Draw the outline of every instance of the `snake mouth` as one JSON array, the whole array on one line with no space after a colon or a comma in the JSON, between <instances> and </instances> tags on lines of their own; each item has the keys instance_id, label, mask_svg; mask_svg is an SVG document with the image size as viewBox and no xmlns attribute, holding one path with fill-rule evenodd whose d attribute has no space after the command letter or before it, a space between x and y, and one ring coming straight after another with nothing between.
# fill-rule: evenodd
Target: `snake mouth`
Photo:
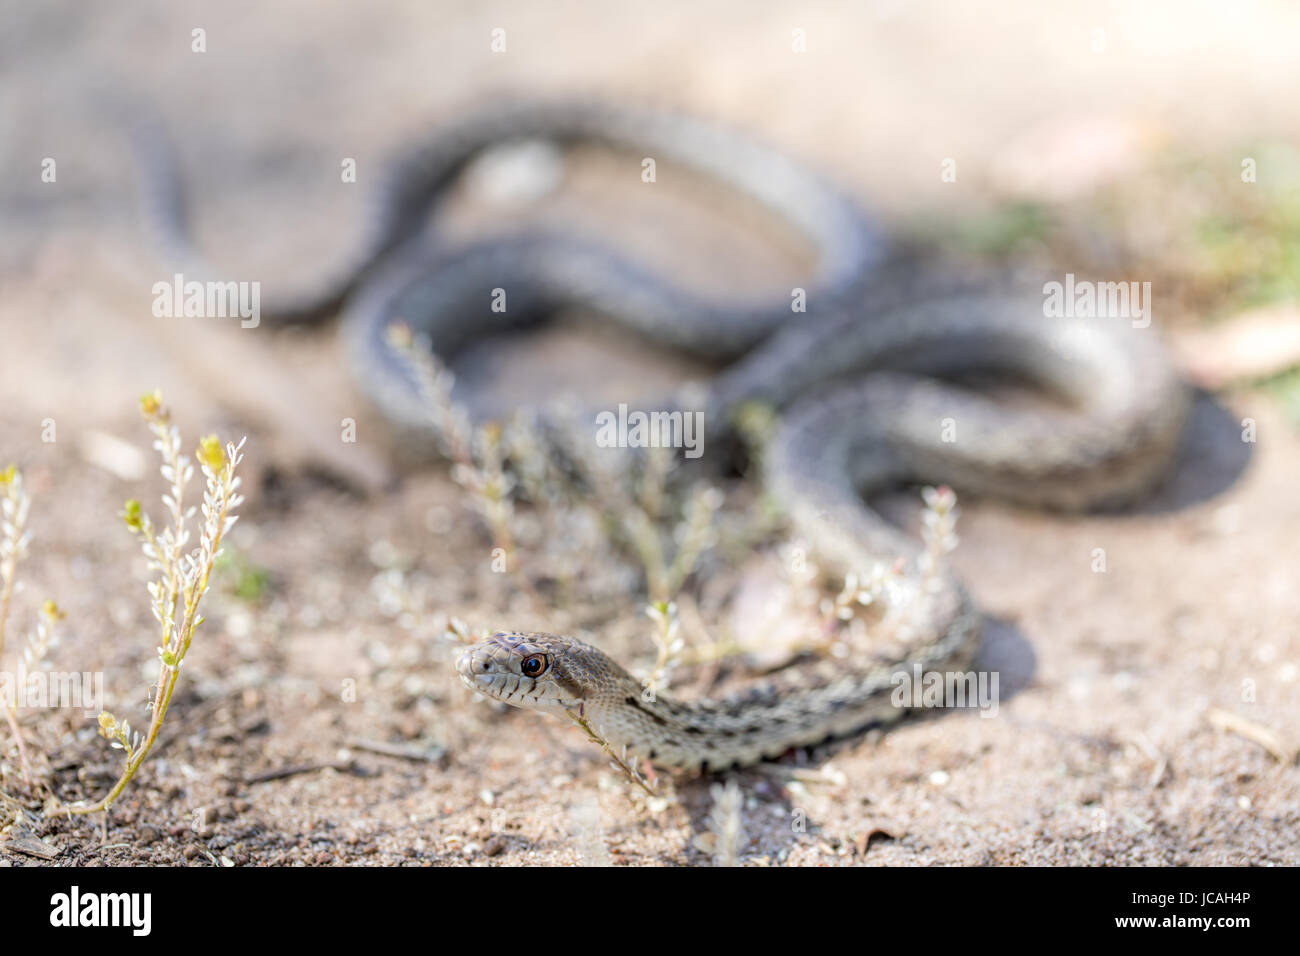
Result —
<instances>
[{"instance_id":1,"label":"snake mouth","mask_svg":"<svg viewBox=\"0 0 1300 956\"><path fill-rule=\"evenodd\" d=\"M462 681L469 689L494 698L498 695L492 693L495 675L493 671L487 646L481 644L468 647L459 654L456 663L456 670Z\"/></svg>"},{"instance_id":2,"label":"snake mouth","mask_svg":"<svg viewBox=\"0 0 1300 956\"><path fill-rule=\"evenodd\" d=\"M510 666L511 652L509 647L494 639L466 648L459 656L456 663L456 669L463 683L471 690L493 700L525 707L542 703L537 695L529 692L535 687L532 681L522 677Z\"/></svg>"}]
</instances>

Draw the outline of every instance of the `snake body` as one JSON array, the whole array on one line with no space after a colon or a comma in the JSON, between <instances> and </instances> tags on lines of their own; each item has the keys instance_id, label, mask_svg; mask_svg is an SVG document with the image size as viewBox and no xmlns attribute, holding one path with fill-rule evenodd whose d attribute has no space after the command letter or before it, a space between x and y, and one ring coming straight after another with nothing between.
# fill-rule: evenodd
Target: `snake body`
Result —
<instances>
[{"instance_id":1,"label":"snake body","mask_svg":"<svg viewBox=\"0 0 1300 956\"><path fill-rule=\"evenodd\" d=\"M453 272L477 266L532 286L577 291L610 304L616 320L693 350L729 358L747 350L790 315L787 303L767 301L712 304L661 275L652 276L600 246L566 237L538 235L527 241L491 242L447 260L442 249L426 249L428 219L466 168L488 150L505 144L544 141L558 146L593 145L655 158L661 176L676 168L714 179L769 209L816 248L819 266L809 296L825 302L847 302L869 277L885 251L881 235L843 191L775 149L711 123L666 110L615 108L600 102L520 101L506 101L469 111L413 139L377 171L358 238L301 289L269 289L261 302L268 323L313 322L329 315L356 293L407 284L412 271L451 265ZM122 106L115 110L127 131L140 167L147 226L167 260L191 266L196 273L220 272L193 244L180 160L159 119L138 108ZM483 309L461 307L461 321L482 319ZM366 376L393 371L388 367L360 368ZM446 290L464 289L472 271ZM348 309L350 324L368 310ZM440 308L456 303L438 299ZM387 269L389 277L372 282Z\"/></svg>"},{"instance_id":2,"label":"snake body","mask_svg":"<svg viewBox=\"0 0 1300 956\"><path fill-rule=\"evenodd\" d=\"M873 224L844 193L776 151L694 119L594 105L517 104L476 112L424 138L395 161L361 242L312 289L266 308L288 321L322 314L346 298L342 327L359 384L394 423L417 432L427 429L428 412L411 373L384 338L388 323L400 318L424 334L444 358L486 332L531 321L560 305L584 305L640 333L710 358L732 361L710 388L709 420L722 424L743 402L762 401L781 412L764 466L768 492L788 512L794 532L829 570L858 573L900 560L895 597L910 609L908 651L900 660L821 660L779 673L725 699L684 701L643 693L641 684L599 649L573 638L525 631L500 633L463 651L456 668L468 688L518 707L586 719L606 740L669 768L715 769L744 765L903 716L891 695L894 674L968 668L979 634L979 619L971 599L948 569L925 564L919 545L866 506L863 495L905 481L945 482L966 491L1055 508L1075 509L1130 500L1149 486L1170 460L1186 415L1188 398L1151 331L1114 319L1045 318L1041 296L929 277L917 285L880 269L885 247ZM601 246L568 234L534 233L448 250L420 230L428 212L475 155L500 142L524 139L603 144L711 176L774 211L819 250L819 270L808 291L809 314L792 314L789 301L712 303ZM1052 393L1061 408L1011 408L948 380L974 370L1012 376ZM155 161L157 232L192 261L176 176ZM509 313L489 308L494 288L510 289Z\"/></svg>"},{"instance_id":3,"label":"snake body","mask_svg":"<svg viewBox=\"0 0 1300 956\"><path fill-rule=\"evenodd\" d=\"M1043 381L1075 406L1069 412L1013 411L961 388L915 375L878 371L794 399L792 383L767 376L773 357L765 350L735 368L717 387L721 394L757 394L788 405L766 459L768 490L788 513L794 532L831 568L864 574L875 564L902 559L895 600L908 606L911 637L906 655L897 660L825 660L777 674L725 699L681 702L660 693L648 700L639 683L602 651L569 637L523 632L500 633L462 653L456 667L466 685L495 700L559 715L581 715L606 739L666 767L708 771L743 766L900 719L911 701L895 694L898 675L963 672L972 664L980 619L965 588L943 567L927 572L920 545L864 504L863 495L909 480L947 481L967 490L1062 509L1118 504L1143 492L1168 464L1186 413L1186 395L1151 337L1117 323L1097 319L1027 321L1036 303L1021 298L957 297L820 327L806 342L827 373L864 371L884 362L950 372L976 364ZM955 423L958 441L944 442L941 422ZM788 342L772 354L799 355Z\"/></svg>"}]
</instances>

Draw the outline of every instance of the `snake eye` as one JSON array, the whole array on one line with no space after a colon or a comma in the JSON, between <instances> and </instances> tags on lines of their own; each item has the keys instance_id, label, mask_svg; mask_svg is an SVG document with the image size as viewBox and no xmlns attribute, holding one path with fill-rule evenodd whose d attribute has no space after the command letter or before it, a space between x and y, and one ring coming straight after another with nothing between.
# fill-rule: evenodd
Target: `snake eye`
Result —
<instances>
[{"instance_id":1,"label":"snake eye","mask_svg":"<svg viewBox=\"0 0 1300 956\"><path fill-rule=\"evenodd\" d=\"M521 673L526 677L535 678L541 675L547 669L547 659L545 655L537 654L524 658L520 666Z\"/></svg>"}]
</instances>

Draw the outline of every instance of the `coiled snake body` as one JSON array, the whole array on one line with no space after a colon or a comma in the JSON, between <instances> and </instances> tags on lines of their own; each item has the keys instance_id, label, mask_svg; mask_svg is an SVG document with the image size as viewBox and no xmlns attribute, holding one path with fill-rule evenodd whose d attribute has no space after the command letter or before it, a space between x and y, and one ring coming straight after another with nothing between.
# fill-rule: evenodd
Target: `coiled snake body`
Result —
<instances>
[{"instance_id":1,"label":"coiled snake body","mask_svg":"<svg viewBox=\"0 0 1300 956\"><path fill-rule=\"evenodd\" d=\"M1048 507L1076 509L1128 500L1148 487L1170 460L1186 415L1187 395L1165 359L1152 331L1121 320L1047 318L1039 294L965 288L936 279L912 286L881 270L885 248L876 229L847 196L779 153L694 119L591 105L518 104L479 111L436 132L396 161L366 233L346 262L305 294L265 310L289 320L318 316L344 300L344 332L358 381L389 419L411 430L427 429L428 414L411 373L386 342L385 328L399 318L428 336L436 353L450 355L474 337L565 304L581 304L662 342L718 359L735 360L711 386L707 420L721 424L741 403L757 399L781 411L764 467L769 489L822 566L855 573L900 560L900 592L913 606L906 660L822 661L784 671L726 699L685 702L643 695L641 684L597 648L570 638L524 631L499 634L463 652L456 667L467 686L491 698L532 710L582 716L607 740L666 767L708 770L750 763L903 716L889 694L896 672L963 670L971 663L980 623L968 594L945 567L925 567L919 545L865 505L864 494L903 481L926 481ZM491 145L521 139L601 143L714 177L776 212L817 247L821 260L806 314L792 314L789 302L712 303L602 247L565 235L537 233L446 251L420 233L426 213L471 159ZM163 152L153 149L151 198L156 228L174 254L192 261L176 177ZM1010 408L947 380L972 370L1005 374L1043 387L1065 408ZM488 308L495 287L511 291L509 314Z\"/></svg>"}]
</instances>

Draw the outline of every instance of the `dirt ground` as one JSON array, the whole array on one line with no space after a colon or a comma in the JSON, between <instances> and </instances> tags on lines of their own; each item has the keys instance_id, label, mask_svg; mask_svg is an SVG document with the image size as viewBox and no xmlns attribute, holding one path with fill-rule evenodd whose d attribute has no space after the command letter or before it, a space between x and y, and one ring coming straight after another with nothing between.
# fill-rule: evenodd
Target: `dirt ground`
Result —
<instances>
[{"instance_id":1,"label":"dirt ground","mask_svg":"<svg viewBox=\"0 0 1300 956\"><path fill-rule=\"evenodd\" d=\"M472 699L450 672L444 623L578 631L640 665L654 660L636 568L574 525L572 539L548 548L543 517L520 507L520 572L493 574L490 539L446 468L399 448L350 380L333 327L282 332L151 316L151 284L166 275L141 232L131 156L104 113L105 91L151 101L175 131L196 192L196 229L213 257L259 276L305 275L344 247L363 216L364 173L420 125L504 93L586 93L675 105L757 134L841 181L892 229L975 259L1154 281L1157 324L1204 390L1172 475L1143 505L1121 514L1062 518L990 501L965 501L954 563L987 619L978 668L1001 673L1002 702L994 719L963 711L914 721L821 756L736 775L744 793L742 862L752 865L1293 865L1300 862L1300 769L1214 718L1222 712L1300 746L1299 403L1285 348L1300 293L1300 121L1293 110L1300 15L1282 3L1230 15L1208 4L990 4L736 4L320 3L0 3L0 113L9 132L0 147L0 456L24 469L34 499L32 557L22 568L5 668L46 596L67 612L53 668L105 673L109 711L138 715L157 669L143 557L117 514L128 497L156 510L162 487L135 400L160 387L189 443L205 432L248 437L248 497L157 751L105 821L42 816L42 790L22 784L9 729L0 727L0 788L27 808L18 828L51 848L47 861L0 838L0 864L347 865L707 865L711 781L663 781L663 800L644 800L576 730ZM613 231L727 292L799 275L799 252L700 211L688 190L672 217L684 233L664 232L597 170L569 212L618 222ZM617 337L563 330L490 346L460 370L509 369L521 402L544 394L547 377L615 395L703 373ZM121 761L78 710L22 714L42 784L67 802L104 793ZM762 588L771 568L720 551L700 569L736 588ZM685 636L735 626L736 612L699 582ZM518 580L542 568L585 589L533 598ZM1263 347L1243 345L1236 317L1264 305ZM357 157L363 182L337 189L339 156ZM723 516L744 516L755 492L738 482ZM1242 157L1258 157L1259 181L1243 200ZM339 442L342 419L356 419L359 442ZM43 158L57 159L57 182L40 181ZM206 30L206 53L191 51L193 28ZM494 27L505 28L506 52L491 52ZM946 158L956 159L957 182L939 177ZM910 495L893 502L914 521Z\"/></svg>"}]
</instances>

